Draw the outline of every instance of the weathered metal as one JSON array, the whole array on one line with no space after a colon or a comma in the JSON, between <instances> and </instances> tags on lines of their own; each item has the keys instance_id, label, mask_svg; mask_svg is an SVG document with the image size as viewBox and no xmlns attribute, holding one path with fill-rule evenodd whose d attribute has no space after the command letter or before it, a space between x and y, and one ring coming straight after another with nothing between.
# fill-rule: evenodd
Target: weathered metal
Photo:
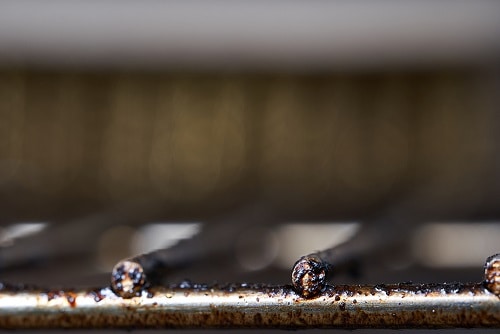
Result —
<instances>
[{"instance_id":1,"label":"weathered metal","mask_svg":"<svg viewBox=\"0 0 500 334\"><path fill-rule=\"evenodd\" d=\"M486 260L485 265L485 286L493 293L500 297L500 253L491 256Z\"/></svg>"},{"instance_id":2,"label":"weathered metal","mask_svg":"<svg viewBox=\"0 0 500 334\"><path fill-rule=\"evenodd\" d=\"M490 291L482 284L417 284L407 283L391 285L381 285L327 286L324 291L315 298L306 299L297 294L291 286L239 285L215 286L200 285L184 282L176 286L146 290L139 296L127 299L115 295L110 288L85 291L45 291L34 289L4 286L0 291L0 329L32 328L257 328L428 328L475 327L500 328L500 298Z\"/></svg>"},{"instance_id":3,"label":"weathered metal","mask_svg":"<svg viewBox=\"0 0 500 334\"><path fill-rule=\"evenodd\" d=\"M315 254L311 254L300 258L294 265L292 269L292 284L296 291L304 297L309 298L318 294L326 287L326 278L328 270L330 266L327 262L320 258Z\"/></svg>"}]
</instances>

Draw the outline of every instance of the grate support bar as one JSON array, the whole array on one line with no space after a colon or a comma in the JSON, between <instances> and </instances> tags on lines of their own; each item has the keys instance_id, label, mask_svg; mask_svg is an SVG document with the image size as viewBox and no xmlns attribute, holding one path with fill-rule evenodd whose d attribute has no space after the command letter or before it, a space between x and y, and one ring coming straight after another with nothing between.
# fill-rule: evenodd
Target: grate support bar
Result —
<instances>
[{"instance_id":1,"label":"grate support bar","mask_svg":"<svg viewBox=\"0 0 500 334\"><path fill-rule=\"evenodd\" d=\"M317 297L305 300L289 286L242 285L210 286L184 282L180 285L143 291L140 296L126 299L117 296L108 288L84 291L46 291L14 287L4 287L0 292L0 329L38 328L295 328L454 328L458 327L473 328L500 328L500 297L491 292L482 284L417 284L329 286Z\"/></svg>"}]
</instances>

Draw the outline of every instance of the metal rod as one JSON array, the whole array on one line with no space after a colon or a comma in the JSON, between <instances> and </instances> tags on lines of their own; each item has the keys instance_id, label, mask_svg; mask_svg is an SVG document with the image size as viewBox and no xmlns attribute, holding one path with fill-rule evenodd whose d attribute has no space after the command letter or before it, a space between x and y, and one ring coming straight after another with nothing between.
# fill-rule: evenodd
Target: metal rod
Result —
<instances>
[{"instance_id":1,"label":"metal rod","mask_svg":"<svg viewBox=\"0 0 500 334\"><path fill-rule=\"evenodd\" d=\"M153 285L162 285L167 274L172 271L228 252L233 244L221 240L230 240L230 236L236 235L256 221L265 221L270 222L277 220L272 211L265 205L261 203L254 204L240 208L222 217L218 217L206 225L203 232L189 239L183 240L171 247L132 257L119 261L111 271L111 286L114 292L123 298L130 298L141 295L142 291ZM229 238L224 238L225 234Z\"/></svg>"},{"instance_id":2,"label":"metal rod","mask_svg":"<svg viewBox=\"0 0 500 334\"><path fill-rule=\"evenodd\" d=\"M404 197L384 211L380 212L378 217L367 224L363 225L360 231L351 239L339 245L306 255L297 260L292 268L291 278L294 289L304 297L310 298L320 293L326 287L328 274L337 266L351 261L357 257L362 257L389 249L401 243L411 236L419 222L425 221L434 216L443 214L440 208L436 208L433 201L429 201L429 194L433 193L433 182L428 181L413 192L410 196ZM494 267L492 271L498 271Z\"/></svg>"},{"instance_id":3,"label":"metal rod","mask_svg":"<svg viewBox=\"0 0 500 334\"><path fill-rule=\"evenodd\" d=\"M404 233L397 233L396 230L398 226L394 224L387 225L388 219L380 221L381 223L365 225L351 240L342 244L336 246L303 256L297 260L292 268L291 279L293 285L296 291L306 298L310 298L320 293L326 286L327 282L327 278L332 269L353 260L358 256L373 253L385 248L395 243ZM405 230L410 230L407 226ZM404 207L407 208L407 203Z\"/></svg>"},{"instance_id":4,"label":"metal rod","mask_svg":"<svg viewBox=\"0 0 500 334\"><path fill-rule=\"evenodd\" d=\"M500 297L500 253L491 256L487 258L484 267L485 271L484 280L485 285L489 291L495 294Z\"/></svg>"},{"instance_id":5,"label":"metal rod","mask_svg":"<svg viewBox=\"0 0 500 334\"><path fill-rule=\"evenodd\" d=\"M295 292L291 286L238 285L218 286L195 285L185 281L181 285L144 291L140 296L127 299L116 296L109 287L90 291L52 291L30 290L5 287L0 291L0 329L36 328L257 328L424 328L481 327L500 328L500 298L485 288L485 284L434 284L420 285L408 283L391 285L361 286L327 286L323 292L315 298L305 299Z\"/></svg>"},{"instance_id":6,"label":"metal rod","mask_svg":"<svg viewBox=\"0 0 500 334\"><path fill-rule=\"evenodd\" d=\"M302 257L295 263L292 269L292 284L296 291L304 297L309 298L319 294L326 286L326 276L331 267L330 263L321 258L318 253L314 253Z\"/></svg>"}]
</instances>

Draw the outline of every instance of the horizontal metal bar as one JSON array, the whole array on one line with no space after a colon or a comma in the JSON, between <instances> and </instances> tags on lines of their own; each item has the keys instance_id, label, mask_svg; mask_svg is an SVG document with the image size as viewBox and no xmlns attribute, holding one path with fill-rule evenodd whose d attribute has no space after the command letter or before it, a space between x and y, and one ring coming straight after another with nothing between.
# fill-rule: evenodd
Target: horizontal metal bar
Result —
<instances>
[{"instance_id":1,"label":"horizontal metal bar","mask_svg":"<svg viewBox=\"0 0 500 334\"><path fill-rule=\"evenodd\" d=\"M0 328L6 329L29 328L257 328L407 328L500 327L500 298L486 289L482 284L436 284L418 285L409 283L393 285L357 286L328 286L317 298L305 299L293 291L290 286L240 285L215 286L195 285L187 281L177 286L144 291L141 296L126 299L116 296L110 288L85 291L46 291L4 286L0 293Z\"/></svg>"}]
</instances>

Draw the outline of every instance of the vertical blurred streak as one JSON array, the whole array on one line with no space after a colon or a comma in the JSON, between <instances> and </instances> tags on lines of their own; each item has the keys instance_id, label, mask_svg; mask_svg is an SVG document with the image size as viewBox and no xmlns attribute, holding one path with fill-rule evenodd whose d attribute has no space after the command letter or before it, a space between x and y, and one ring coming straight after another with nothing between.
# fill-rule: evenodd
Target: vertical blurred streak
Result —
<instances>
[{"instance_id":1,"label":"vertical blurred streak","mask_svg":"<svg viewBox=\"0 0 500 334\"><path fill-rule=\"evenodd\" d=\"M105 131L104 142L102 152L103 172L101 176L101 181L111 196L118 200L131 195L137 196L146 193L151 190L147 161L149 160L152 140L152 131L156 101L158 92L155 85L141 77L132 77L127 75L116 78L110 92L110 118L108 127Z\"/></svg>"},{"instance_id":2,"label":"vertical blurred streak","mask_svg":"<svg viewBox=\"0 0 500 334\"><path fill-rule=\"evenodd\" d=\"M339 110L332 108L330 104L333 84L331 78L315 78L314 81L307 83L308 87L304 87L306 94L303 105L301 107L304 114L304 120L302 121L307 138L306 149L309 153L305 160L301 163L307 167L307 176L304 180L302 187L306 189L310 202L319 201L330 206L335 195L338 184L335 182L334 171L334 165L336 164L335 153L337 142L337 131ZM300 190L297 194L301 197Z\"/></svg>"},{"instance_id":3,"label":"vertical blurred streak","mask_svg":"<svg viewBox=\"0 0 500 334\"><path fill-rule=\"evenodd\" d=\"M267 144L264 148L264 158L263 174L268 184L273 185L275 197L280 197L284 194L296 205L301 207L313 205L326 201L331 206L332 193L337 193L339 183L335 176L335 167L340 163L337 156L339 147L351 144L339 140L339 132L345 129L346 124L342 118L342 113L349 114L350 110L337 109L333 102L337 84L330 79L312 78L299 81L294 77L276 82L268 88L269 92L266 118L264 119L266 132L265 137ZM356 149L349 146L348 151L352 152Z\"/></svg>"},{"instance_id":4,"label":"vertical blurred streak","mask_svg":"<svg viewBox=\"0 0 500 334\"><path fill-rule=\"evenodd\" d=\"M75 175L75 167L80 165L83 153L82 142L82 130L81 125L83 117L83 111L82 107L84 103L81 93L81 83L77 78L48 75L30 77L28 85L28 93L26 99L26 123L23 133L24 138L23 153L24 166L23 173L24 185L32 191L49 195L55 195L68 185Z\"/></svg>"},{"instance_id":5,"label":"vertical blurred streak","mask_svg":"<svg viewBox=\"0 0 500 334\"><path fill-rule=\"evenodd\" d=\"M84 199L109 200L110 196L109 191L105 188L109 183L103 182L102 177L104 161L103 151L107 137L107 129L109 125L111 116L110 109L110 83L113 79L108 76L102 75L80 76L82 83L82 97L81 106L84 116L81 121L82 133L83 160L79 170L80 171L78 181L71 189L71 193Z\"/></svg>"},{"instance_id":6,"label":"vertical blurred streak","mask_svg":"<svg viewBox=\"0 0 500 334\"><path fill-rule=\"evenodd\" d=\"M219 182L219 186L221 190L226 190L241 179L248 152L248 141L252 140L249 135L246 124L248 113L251 113L248 106L249 104L247 90L247 86L238 79L233 78L231 79L224 79L220 88L216 90L215 110L217 110L217 114L214 125L216 129L220 123L220 131L216 130L217 136L215 145L220 148L220 152L219 156L221 167L220 171L222 178Z\"/></svg>"},{"instance_id":7,"label":"vertical blurred streak","mask_svg":"<svg viewBox=\"0 0 500 334\"><path fill-rule=\"evenodd\" d=\"M62 188L71 185L81 170L84 159L84 137L86 129L83 125L86 117L86 97L84 93L85 84L81 77L74 75L65 75L58 81L58 95L55 108L59 110L56 123L59 132L55 140L58 146L60 158L59 162L60 166L60 173L64 173L65 177L60 180L58 187ZM73 191L70 188L69 192Z\"/></svg>"},{"instance_id":8,"label":"vertical blurred streak","mask_svg":"<svg viewBox=\"0 0 500 334\"><path fill-rule=\"evenodd\" d=\"M335 139L334 143L333 156L334 163L332 167L335 182L337 186L336 191L342 194L342 202L351 205L355 202L361 202L374 191L367 187L367 167L363 160L366 142L365 143L363 131L366 127L363 106L361 103L364 97L362 93L359 79L344 77L339 77L333 83L331 87L331 96L327 102L331 111L336 114L334 127L333 128Z\"/></svg>"},{"instance_id":9,"label":"vertical blurred streak","mask_svg":"<svg viewBox=\"0 0 500 334\"><path fill-rule=\"evenodd\" d=\"M25 76L21 73L3 73L0 78L0 192L2 187L10 182L16 182L22 162L23 130L25 114L25 101L26 87Z\"/></svg>"},{"instance_id":10,"label":"vertical blurred streak","mask_svg":"<svg viewBox=\"0 0 500 334\"><path fill-rule=\"evenodd\" d=\"M246 153L246 134L244 122L245 104L244 88L237 82L227 82L221 83L191 78L182 80L175 80L163 87L154 127L153 144L150 165L150 170L154 185L168 198L181 201L199 199L231 186L239 179Z\"/></svg>"},{"instance_id":11,"label":"vertical blurred streak","mask_svg":"<svg viewBox=\"0 0 500 334\"><path fill-rule=\"evenodd\" d=\"M411 85L407 77L389 77L377 78L370 86L370 92L367 96L367 103L363 113L367 120L367 125L364 131L368 132L367 140L364 144L366 148L366 153L369 163L365 165L369 176L369 182L368 187L378 189L377 193L382 194L391 190L396 185L406 181L408 166L410 138L413 133L411 126L411 119L412 107L410 98L411 92Z\"/></svg>"},{"instance_id":12,"label":"vertical blurred streak","mask_svg":"<svg viewBox=\"0 0 500 334\"><path fill-rule=\"evenodd\" d=\"M407 169L409 125L406 120L410 103L408 95L409 88L400 86L405 80L380 78L367 85L361 77L339 77L334 80L317 78L297 82L293 79L284 79L276 81L268 87L268 101L264 123L264 142L263 177L268 185L272 186L271 192L278 194L287 193L288 198L305 205L307 201L314 202L328 199L352 204L362 202L359 198L374 199L390 189L394 183L400 180Z\"/></svg>"},{"instance_id":13,"label":"vertical blurred streak","mask_svg":"<svg viewBox=\"0 0 500 334\"><path fill-rule=\"evenodd\" d=\"M488 126L490 119L483 108L475 108L477 96L474 88L475 82L469 78L458 77L450 74L444 74L423 82L420 109L421 107L420 141L424 171L427 175L430 188L428 194L434 202L434 206L444 210L452 210L458 212L476 207L482 199L483 192L482 188L485 184L483 174L488 165L488 159L491 159L489 146L488 131L484 131Z\"/></svg>"},{"instance_id":14,"label":"vertical blurred streak","mask_svg":"<svg viewBox=\"0 0 500 334\"><path fill-rule=\"evenodd\" d=\"M279 198L279 194L284 194L284 200L288 201L299 202L297 189L307 189L307 182L311 182L308 168L309 164L314 164L314 158L311 140L308 136L306 111L303 107L306 102L304 92L297 81L292 78L275 79L272 83L266 85L268 95L266 99L263 130L261 167L263 183L267 192L271 197ZM304 192L302 195L305 199L307 196Z\"/></svg>"},{"instance_id":15,"label":"vertical blurred streak","mask_svg":"<svg viewBox=\"0 0 500 334\"><path fill-rule=\"evenodd\" d=\"M486 71L477 76L472 83L471 92L473 96L471 109L473 114L479 110L483 111L483 116L479 120L482 127L476 149L484 156L483 167L481 173L481 182L480 186L484 195L481 204L485 209L494 212L494 216L499 216L499 208L497 199L500 198L500 116L499 108L500 104L500 74L497 69L496 71Z\"/></svg>"},{"instance_id":16,"label":"vertical blurred streak","mask_svg":"<svg viewBox=\"0 0 500 334\"><path fill-rule=\"evenodd\" d=\"M335 139L336 135L334 129L338 110L330 110L324 101L329 99L328 92L322 79L314 78L306 78L302 81L289 77L274 80L271 84L266 85L267 91L265 110L263 117L262 148L261 177L270 197L283 199L285 203L297 208L305 208L322 204L325 200L329 201L331 192L335 187L332 181L332 169L335 162L332 158L332 152L336 144Z\"/></svg>"}]
</instances>

